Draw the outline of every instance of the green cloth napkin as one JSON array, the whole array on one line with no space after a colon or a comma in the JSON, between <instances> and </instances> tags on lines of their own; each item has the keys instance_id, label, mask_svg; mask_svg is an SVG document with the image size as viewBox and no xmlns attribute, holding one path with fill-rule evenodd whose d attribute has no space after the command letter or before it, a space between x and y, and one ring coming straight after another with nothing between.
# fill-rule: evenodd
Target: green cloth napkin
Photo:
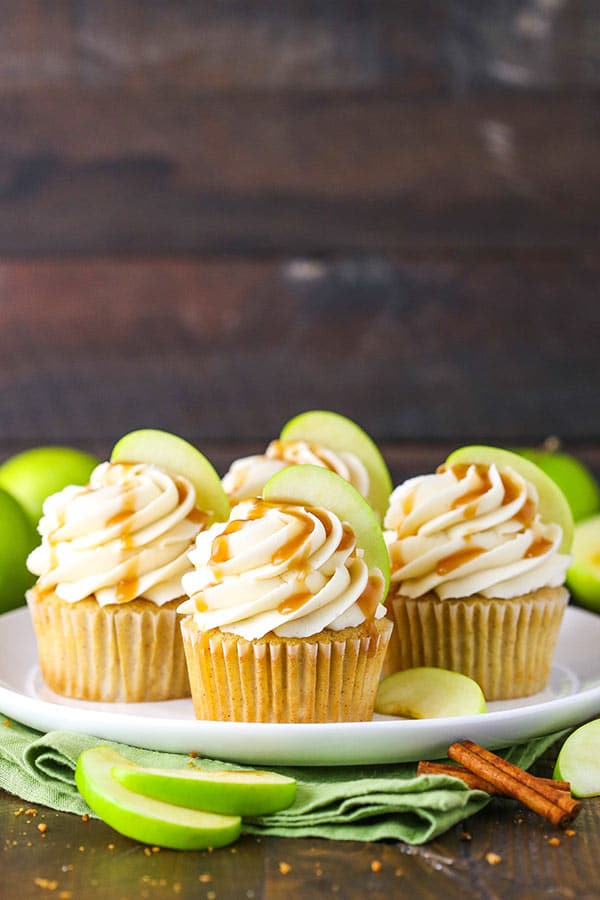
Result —
<instances>
[{"instance_id":1,"label":"green cloth napkin","mask_svg":"<svg viewBox=\"0 0 600 900\"><path fill-rule=\"evenodd\" d=\"M289 837L316 837L332 839L369 841L395 839L411 844L425 843L484 807L491 800L484 792L467 789L459 780L442 775L417 777L415 764L390 764L359 767L271 768L297 780L297 799L291 807L278 813L244 821L243 830L248 833ZM147 766L172 768L189 766L190 756L145 750L70 732L56 731L43 734L12 720L4 719L4 726L0 725L0 787L32 804L41 804L60 811L93 815L75 787L74 772L78 756L84 750L101 744L111 746L136 763ZM526 769L553 744L569 732L561 732L518 745L502 753L513 762ZM211 769L244 768L229 763L199 758L194 760L195 765Z\"/></svg>"}]
</instances>

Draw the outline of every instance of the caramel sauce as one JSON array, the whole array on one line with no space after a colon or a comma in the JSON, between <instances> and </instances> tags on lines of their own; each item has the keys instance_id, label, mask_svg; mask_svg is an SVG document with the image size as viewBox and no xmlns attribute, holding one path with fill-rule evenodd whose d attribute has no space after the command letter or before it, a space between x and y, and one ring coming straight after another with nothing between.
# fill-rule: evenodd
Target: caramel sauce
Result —
<instances>
[{"instance_id":1,"label":"caramel sauce","mask_svg":"<svg viewBox=\"0 0 600 900\"><path fill-rule=\"evenodd\" d=\"M452 504L451 508L455 509L464 507L463 514L466 519L473 518L477 514L478 502L492 487L488 469L481 467L477 467L478 474L482 481L481 485L461 497L457 498ZM466 471L459 476L455 469L461 468L461 474L464 467L455 466L451 469L460 480L465 477Z\"/></svg>"},{"instance_id":2,"label":"caramel sauce","mask_svg":"<svg viewBox=\"0 0 600 900\"><path fill-rule=\"evenodd\" d=\"M382 596L382 588L381 581L378 577L370 576L364 591L357 601L358 605L366 619L372 619Z\"/></svg>"},{"instance_id":3,"label":"caramel sauce","mask_svg":"<svg viewBox=\"0 0 600 900\"><path fill-rule=\"evenodd\" d=\"M525 502L520 510L515 514L514 518L524 526L527 527L531 526L535 518L536 506L534 501L528 498Z\"/></svg>"},{"instance_id":4,"label":"caramel sauce","mask_svg":"<svg viewBox=\"0 0 600 900\"><path fill-rule=\"evenodd\" d=\"M551 541L544 538L536 538L525 553L525 558L534 558L544 554L549 550L552 545Z\"/></svg>"},{"instance_id":5,"label":"caramel sauce","mask_svg":"<svg viewBox=\"0 0 600 900\"><path fill-rule=\"evenodd\" d=\"M206 612L209 608L205 601L199 598L200 597L195 597L194 600L196 611L201 612Z\"/></svg>"},{"instance_id":6,"label":"caramel sauce","mask_svg":"<svg viewBox=\"0 0 600 900\"><path fill-rule=\"evenodd\" d=\"M404 516L408 517L413 510L414 506L414 493L412 493L403 499L402 506L402 511Z\"/></svg>"},{"instance_id":7,"label":"caramel sauce","mask_svg":"<svg viewBox=\"0 0 600 900\"><path fill-rule=\"evenodd\" d=\"M295 612L303 606L313 596L310 591L306 590L304 591L300 591L283 600L277 607L278 612L284 615L286 614Z\"/></svg>"},{"instance_id":8,"label":"caramel sauce","mask_svg":"<svg viewBox=\"0 0 600 900\"><path fill-rule=\"evenodd\" d=\"M221 563L226 562L229 558L230 550L228 538L229 535L241 530L244 526L247 520L237 519L229 523L220 535L214 538L211 547L210 563Z\"/></svg>"},{"instance_id":9,"label":"caramel sauce","mask_svg":"<svg viewBox=\"0 0 600 900\"><path fill-rule=\"evenodd\" d=\"M343 528L342 536L338 545L336 552L350 550L356 545L355 536L353 530L344 523Z\"/></svg>"},{"instance_id":10,"label":"caramel sauce","mask_svg":"<svg viewBox=\"0 0 600 900\"><path fill-rule=\"evenodd\" d=\"M504 489L504 496L502 502L502 506L508 505L518 498L520 491L519 486L509 478L504 475L501 475L501 479Z\"/></svg>"},{"instance_id":11,"label":"caramel sauce","mask_svg":"<svg viewBox=\"0 0 600 900\"><path fill-rule=\"evenodd\" d=\"M476 558L484 552L482 548L474 548L470 549L464 549L439 560L436 567L436 574L443 576Z\"/></svg>"},{"instance_id":12,"label":"caramel sauce","mask_svg":"<svg viewBox=\"0 0 600 900\"><path fill-rule=\"evenodd\" d=\"M404 561L399 543L393 543L389 549L390 559L392 570L395 571L401 568L405 565L405 561Z\"/></svg>"},{"instance_id":13,"label":"caramel sauce","mask_svg":"<svg viewBox=\"0 0 600 900\"><path fill-rule=\"evenodd\" d=\"M137 559L132 559L127 562L125 576L117 582L116 589L116 603L122 603L129 602L138 596L139 588L139 580L137 576Z\"/></svg>"},{"instance_id":14,"label":"caramel sauce","mask_svg":"<svg viewBox=\"0 0 600 900\"><path fill-rule=\"evenodd\" d=\"M208 514L196 507L190 511L187 517L189 521L195 524L204 526L208 520Z\"/></svg>"}]
</instances>

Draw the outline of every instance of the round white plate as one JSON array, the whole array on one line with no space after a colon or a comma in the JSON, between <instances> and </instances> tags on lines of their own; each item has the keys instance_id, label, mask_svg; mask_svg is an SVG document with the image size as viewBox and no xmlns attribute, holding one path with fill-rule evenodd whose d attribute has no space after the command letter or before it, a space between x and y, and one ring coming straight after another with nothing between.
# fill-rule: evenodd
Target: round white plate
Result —
<instances>
[{"instance_id":1,"label":"round white plate","mask_svg":"<svg viewBox=\"0 0 600 900\"><path fill-rule=\"evenodd\" d=\"M0 712L41 731L68 730L156 750L186 753L195 751L202 756L256 765L336 765L388 763L444 757L451 742L467 738L494 749L574 725L600 714L600 616L570 606L566 611L555 655L550 682L545 691L530 698L488 703L488 713L469 717L417 720L377 716L370 722L296 725L199 721L194 718L191 700L138 704L108 704L70 700L52 693L45 685L39 673L35 640L27 608L0 615Z\"/></svg>"}]
</instances>

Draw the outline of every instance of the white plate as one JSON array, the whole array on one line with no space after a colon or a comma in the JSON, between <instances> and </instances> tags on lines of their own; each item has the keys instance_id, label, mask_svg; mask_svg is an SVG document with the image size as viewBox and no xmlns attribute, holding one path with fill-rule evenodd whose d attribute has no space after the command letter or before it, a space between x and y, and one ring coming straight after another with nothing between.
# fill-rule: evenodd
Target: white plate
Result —
<instances>
[{"instance_id":1,"label":"white plate","mask_svg":"<svg viewBox=\"0 0 600 900\"><path fill-rule=\"evenodd\" d=\"M204 722L195 720L190 700L140 704L107 704L69 700L54 694L43 684L37 664L37 650L27 608L0 615L0 709L4 714L42 731L69 730L156 750L186 753L195 751L204 756L243 763L266 765L338 765L388 763L442 757L452 741L468 738L490 747L501 747L583 722L600 714L600 616L570 606L566 612L555 655L550 682L545 691L527 699L490 703L484 715L455 718L412 720L376 716L371 722L319 724L271 724Z\"/></svg>"}]
</instances>

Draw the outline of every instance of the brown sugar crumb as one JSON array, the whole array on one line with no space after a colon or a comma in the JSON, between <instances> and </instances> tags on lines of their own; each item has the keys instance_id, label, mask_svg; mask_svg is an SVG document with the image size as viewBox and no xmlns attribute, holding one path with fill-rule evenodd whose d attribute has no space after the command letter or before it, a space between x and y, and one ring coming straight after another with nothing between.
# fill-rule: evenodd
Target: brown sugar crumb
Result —
<instances>
[{"instance_id":1,"label":"brown sugar crumb","mask_svg":"<svg viewBox=\"0 0 600 900\"><path fill-rule=\"evenodd\" d=\"M287 875L292 870L292 866L288 863L284 861L280 861L278 865L279 871L282 875Z\"/></svg>"},{"instance_id":2,"label":"brown sugar crumb","mask_svg":"<svg viewBox=\"0 0 600 900\"><path fill-rule=\"evenodd\" d=\"M58 886L58 882L55 880L51 880L43 877L39 877L34 879L34 884L42 889L52 891L56 890Z\"/></svg>"},{"instance_id":3,"label":"brown sugar crumb","mask_svg":"<svg viewBox=\"0 0 600 900\"><path fill-rule=\"evenodd\" d=\"M187 755L193 759L197 758L198 757L198 753L196 751L192 751Z\"/></svg>"},{"instance_id":4,"label":"brown sugar crumb","mask_svg":"<svg viewBox=\"0 0 600 900\"><path fill-rule=\"evenodd\" d=\"M73 894L69 891L63 890L65 891L61 891L58 895L58 900L71 900Z\"/></svg>"},{"instance_id":5,"label":"brown sugar crumb","mask_svg":"<svg viewBox=\"0 0 600 900\"><path fill-rule=\"evenodd\" d=\"M152 853L159 853L161 848L158 846L152 846Z\"/></svg>"},{"instance_id":6,"label":"brown sugar crumb","mask_svg":"<svg viewBox=\"0 0 600 900\"><path fill-rule=\"evenodd\" d=\"M24 807L21 807L15 811L14 814L15 817L19 817L21 815L25 812Z\"/></svg>"},{"instance_id":7,"label":"brown sugar crumb","mask_svg":"<svg viewBox=\"0 0 600 900\"><path fill-rule=\"evenodd\" d=\"M152 852L150 848L145 846L143 851L145 856L150 857L152 854Z\"/></svg>"},{"instance_id":8,"label":"brown sugar crumb","mask_svg":"<svg viewBox=\"0 0 600 900\"><path fill-rule=\"evenodd\" d=\"M524 820L522 816L517 816L516 818L515 816L514 823L517 824L523 824Z\"/></svg>"},{"instance_id":9,"label":"brown sugar crumb","mask_svg":"<svg viewBox=\"0 0 600 900\"><path fill-rule=\"evenodd\" d=\"M502 858L499 854L492 852L488 852L485 857L485 858L489 865L496 865L501 862Z\"/></svg>"},{"instance_id":10,"label":"brown sugar crumb","mask_svg":"<svg viewBox=\"0 0 600 900\"><path fill-rule=\"evenodd\" d=\"M560 839L557 837L553 837L549 839L548 843L553 846L559 846L560 844Z\"/></svg>"},{"instance_id":11,"label":"brown sugar crumb","mask_svg":"<svg viewBox=\"0 0 600 900\"><path fill-rule=\"evenodd\" d=\"M460 834L459 838L462 842L463 841L467 842L472 840L472 835L468 832L464 831Z\"/></svg>"},{"instance_id":12,"label":"brown sugar crumb","mask_svg":"<svg viewBox=\"0 0 600 900\"><path fill-rule=\"evenodd\" d=\"M566 829L564 832L564 833L567 837L571 837L575 836L576 832L576 830L572 829Z\"/></svg>"},{"instance_id":13,"label":"brown sugar crumb","mask_svg":"<svg viewBox=\"0 0 600 900\"><path fill-rule=\"evenodd\" d=\"M370 867L372 872L376 873L380 872L382 868L382 864L380 860L375 859L371 862Z\"/></svg>"},{"instance_id":14,"label":"brown sugar crumb","mask_svg":"<svg viewBox=\"0 0 600 900\"><path fill-rule=\"evenodd\" d=\"M173 887L173 892L177 894L181 893L182 888L182 884L179 882L174 882Z\"/></svg>"},{"instance_id":15,"label":"brown sugar crumb","mask_svg":"<svg viewBox=\"0 0 600 900\"><path fill-rule=\"evenodd\" d=\"M38 812L37 809L31 808L30 808L25 811L25 815L35 817L33 816L37 816Z\"/></svg>"},{"instance_id":16,"label":"brown sugar crumb","mask_svg":"<svg viewBox=\"0 0 600 900\"><path fill-rule=\"evenodd\" d=\"M113 850L115 849L115 845L113 843L109 843L107 846L107 849L112 851Z\"/></svg>"},{"instance_id":17,"label":"brown sugar crumb","mask_svg":"<svg viewBox=\"0 0 600 900\"><path fill-rule=\"evenodd\" d=\"M212 876L208 873L203 873L198 876L198 881L202 883L210 883L212 880Z\"/></svg>"},{"instance_id":18,"label":"brown sugar crumb","mask_svg":"<svg viewBox=\"0 0 600 900\"><path fill-rule=\"evenodd\" d=\"M395 869L394 874L397 877L401 877L405 874L403 869L400 867L399 867Z\"/></svg>"},{"instance_id":19,"label":"brown sugar crumb","mask_svg":"<svg viewBox=\"0 0 600 900\"><path fill-rule=\"evenodd\" d=\"M83 822L86 823L89 821L89 814L86 813L81 816Z\"/></svg>"},{"instance_id":20,"label":"brown sugar crumb","mask_svg":"<svg viewBox=\"0 0 600 900\"><path fill-rule=\"evenodd\" d=\"M48 827L46 823L39 823L36 827L41 834L43 834L47 831L47 827Z\"/></svg>"},{"instance_id":21,"label":"brown sugar crumb","mask_svg":"<svg viewBox=\"0 0 600 900\"><path fill-rule=\"evenodd\" d=\"M11 727L11 723L10 720L6 719L4 719L2 724L3 724L4 727Z\"/></svg>"},{"instance_id":22,"label":"brown sugar crumb","mask_svg":"<svg viewBox=\"0 0 600 900\"><path fill-rule=\"evenodd\" d=\"M206 896L207 900L216 900L217 896L216 892L212 890L211 890L207 892Z\"/></svg>"}]
</instances>

